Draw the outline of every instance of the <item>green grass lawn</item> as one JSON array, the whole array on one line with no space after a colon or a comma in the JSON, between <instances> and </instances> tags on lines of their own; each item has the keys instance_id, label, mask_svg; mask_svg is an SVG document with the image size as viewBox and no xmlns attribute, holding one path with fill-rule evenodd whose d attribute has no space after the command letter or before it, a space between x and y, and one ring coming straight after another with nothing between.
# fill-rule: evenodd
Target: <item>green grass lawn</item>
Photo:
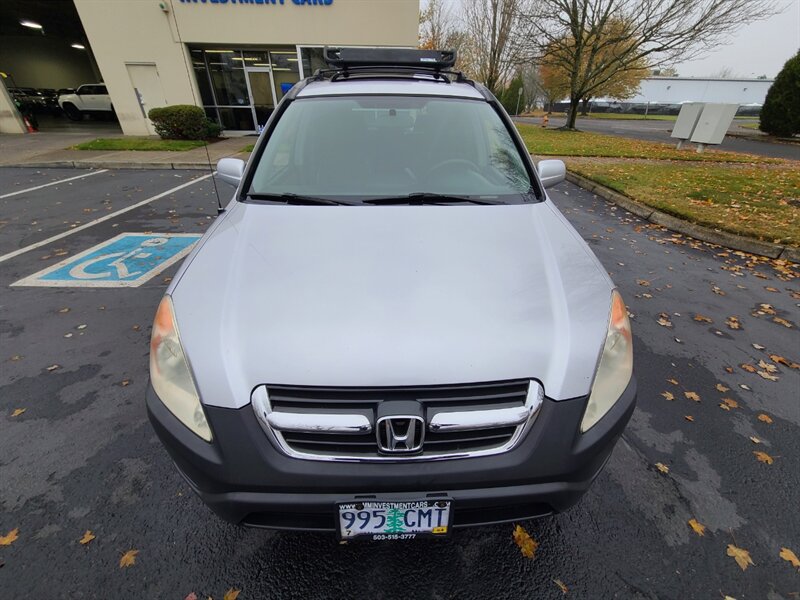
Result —
<instances>
[{"instance_id":1,"label":"green grass lawn","mask_svg":"<svg viewBox=\"0 0 800 600\"><path fill-rule=\"evenodd\" d=\"M760 125L759 121L754 121L756 122L748 123L736 123L739 127L751 129L758 130Z\"/></svg>"},{"instance_id":2,"label":"green grass lawn","mask_svg":"<svg viewBox=\"0 0 800 600\"><path fill-rule=\"evenodd\" d=\"M762 240L800 247L800 168L790 162L775 166L663 162L650 162L572 158L567 160L569 169L654 208L695 223Z\"/></svg>"},{"instance_id":3,"label":"green grass lawn","mask_svg":"<svg viewBox=\"0 0 800 600\"><path fill-rule=\"evenodd\" d=\"M697 153L694 148L676 149L674 145L582 131L565 131L518 123L517 127L531 153L537 155L661 159L700 162L724 162L769 164L783 162L778 159L772 159L738 153L732 153L713 150Z\"/></svg>"},{"instance_id":4,"label":"green grass lawn","mask_svg":"<svg viewBox=\"0 0 800 600\"><path fill-rule=\"evenodd\" d=\"M251 145L248 145L241 150L241 152L252 152L254 148L254 144L249 144Z\"/></svg>"},{"instance_id":5,"label":"green grass lawn","mask_svg":"<svg viewBox=\"0 0 800 600\"><path fill-rule=\"evenodd\" d=\"M185 151L204 146L206 142L199 140L166 140L155 138L126 136L122 138L101 138L75 145L71 149L83 150L106 151Z\"/></svg>"}]
</instances>

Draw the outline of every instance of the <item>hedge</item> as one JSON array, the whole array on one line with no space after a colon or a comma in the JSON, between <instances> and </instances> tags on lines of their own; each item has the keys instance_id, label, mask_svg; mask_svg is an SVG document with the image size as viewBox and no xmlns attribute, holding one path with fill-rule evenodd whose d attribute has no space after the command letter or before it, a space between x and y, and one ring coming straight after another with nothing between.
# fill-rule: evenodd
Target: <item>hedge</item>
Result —
<instances>
[{"instance_id":1,"label":"hedge","mask_svg":"<svg viewBox=\"0 0 800 600\"><path fill-rule=\"evenodd\" d=\"M218 137L220 133L220 126L215 122L208 119L203 109L194 105L174 105L150 109L148 116L153 123L157 133L162 139L178 139L201 140Z\"/></svg>"}]
</instances>

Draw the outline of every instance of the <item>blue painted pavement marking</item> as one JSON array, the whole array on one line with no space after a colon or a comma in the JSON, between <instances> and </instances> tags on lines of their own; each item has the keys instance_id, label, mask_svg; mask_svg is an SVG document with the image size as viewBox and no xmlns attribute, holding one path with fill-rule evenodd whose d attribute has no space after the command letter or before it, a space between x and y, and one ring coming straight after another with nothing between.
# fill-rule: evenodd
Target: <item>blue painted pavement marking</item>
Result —
<instances>
[{"instance_id":1,"label":"blue painted pavement marking","mask_svg":"<svg viewBox=\"0 0 800 600\"><path fill-rule=\"evenodd\" d=\"M123 233L115 237L12 284L12 286L89 287L138 287L188 254L195 242L202 236L198 234L155 234Z\"/></svg>"}]
</instances>

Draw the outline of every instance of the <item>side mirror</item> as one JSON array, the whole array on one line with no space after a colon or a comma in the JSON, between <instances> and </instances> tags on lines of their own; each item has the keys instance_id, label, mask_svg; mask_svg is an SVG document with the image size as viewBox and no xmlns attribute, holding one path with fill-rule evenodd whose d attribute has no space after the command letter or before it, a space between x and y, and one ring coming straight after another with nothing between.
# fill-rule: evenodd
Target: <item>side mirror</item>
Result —
<instances>
[{"instance_id":1,"label":"side mirror","mask_svg":"<svg viewBox=\"0 0 800 600\"><path fill-rule=\"evenodd\" d=\"M566 178L566 167L564 162L560 160L541 160L537 166L537 170L542 183L545 188L549 188L563 182Z\"/></svg>"},{"instance_id":2,"label":"side mirror","mask_svg":"<svg viewBox=\"0 0 800 600\"><path fill-rule=\"evenodd\" d=\"M217 164L217 174L221 180L237 188L242 178L245 165L245 162L239 159L231 158L221 158Z\"/></svg>"}]
</instances>

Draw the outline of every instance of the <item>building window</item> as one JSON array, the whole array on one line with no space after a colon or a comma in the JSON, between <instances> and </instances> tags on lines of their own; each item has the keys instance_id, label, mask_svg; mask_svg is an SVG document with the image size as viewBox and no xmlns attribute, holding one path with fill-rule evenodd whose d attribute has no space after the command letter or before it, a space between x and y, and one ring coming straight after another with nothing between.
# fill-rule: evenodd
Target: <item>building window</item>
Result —
<instances>
[{"instance_id":1,"label":"building window","mask_svg":"<svg viewBox=\"0 0 800 600\"><path fill-rule=\"evenodd\" d=\"M191 49L190 53L201 99L207 115L221 124L225 130L255 131L264 125L282 97L300 78L299 59L297 51L278 48L241 50L235 49Z\"/></svg>"}]
</instances>

